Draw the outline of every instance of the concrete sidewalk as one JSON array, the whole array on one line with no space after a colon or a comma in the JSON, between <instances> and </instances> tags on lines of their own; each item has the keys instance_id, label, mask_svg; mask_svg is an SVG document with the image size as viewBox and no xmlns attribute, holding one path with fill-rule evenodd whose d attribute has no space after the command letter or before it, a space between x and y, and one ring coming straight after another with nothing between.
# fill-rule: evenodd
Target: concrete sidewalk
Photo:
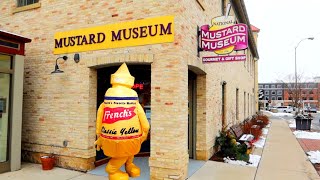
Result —
<instances>
[{"instance_id":1,"label":"concrete sidewalk","mask_svg":"<svg viewBox=\"0 0 320 180\"><path fill-rule=\"evenodd\" d=\"M260 162L258 167L247 167L217 162L209 161L189 179L192 180L208 180L212 179L219 180L274 180L320 180L319 176L296 139L285 120L278 119L274 119L269 129L268 134Z\"/></svg>"},{"instance_id":2,"label":"concrete sidewalk","mask_svg":"<svg viewBox=\"0 0 320 180\"><path fill-rule=\"evenodd\" d=\"M292 133L286 121L277 120L273 120L264 149L263 153L256 175L255 179L258 180L288 179L293 180L320 180L320 178L316 171L299 144L296 138Z\"/></svg>"}]
</instances>

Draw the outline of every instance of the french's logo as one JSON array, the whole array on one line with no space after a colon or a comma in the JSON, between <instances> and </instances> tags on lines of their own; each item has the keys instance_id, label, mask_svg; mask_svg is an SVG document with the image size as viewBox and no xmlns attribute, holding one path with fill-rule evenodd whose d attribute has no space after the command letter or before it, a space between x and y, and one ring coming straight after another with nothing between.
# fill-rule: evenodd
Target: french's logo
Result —
<instances>
[{"instance_id":1,"label":"french's logo","mask_svg":"<svg viewBox=\"0 0 320 180\"><path fill-rule=\"evenodd\" d=\"M127 108L122 107L112 108L107 107L105 108L104 109L104 114L103 118L102 123L111 124L115 123L115 122L123 120L128 120L135 116L136 115L134 111L135 109L135 107L131 107Z\"/></svg>"}]
</instances>

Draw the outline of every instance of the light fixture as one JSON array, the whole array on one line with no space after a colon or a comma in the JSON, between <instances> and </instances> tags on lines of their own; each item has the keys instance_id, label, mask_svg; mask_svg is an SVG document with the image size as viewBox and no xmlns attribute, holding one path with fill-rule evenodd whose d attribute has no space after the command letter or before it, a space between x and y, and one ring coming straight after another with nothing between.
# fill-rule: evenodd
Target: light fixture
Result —
<instances>
[{"instance_id":1,"label":"light fixture","mask_svg":"<svg viewBox=\"0 0 320 180\"><path fill-rule=\"evenodd\" d=\"M51 71L51 74L58 73L62 73L65 71L61 71L59 68L58 63L57 65L57 60L61 58L66 61L68 58L67 56L61 56L63 57L58 57L56 60L55 69L52 73Z\"/></svg>"}]
</instances>

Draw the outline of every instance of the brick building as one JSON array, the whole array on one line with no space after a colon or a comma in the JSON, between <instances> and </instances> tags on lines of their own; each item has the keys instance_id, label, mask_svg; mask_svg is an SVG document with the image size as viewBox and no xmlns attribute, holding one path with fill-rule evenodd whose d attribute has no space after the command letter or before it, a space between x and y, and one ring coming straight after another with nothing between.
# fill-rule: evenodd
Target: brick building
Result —
<instances>
[{"instance_id":1,"label":"brick building","mask_svg":"<svg viewBox=\"0 0 320 180\"><path fill-rule=\"evenodd\" d=\"M315 82L307 82L303 83L298 83L297 85L297 89L296 91L295 84L296 83L259 83L259 90L263 90L264 96L262 100L260 100L264 105L264 107L267 107L268 105L273 106L294 106L295 102L295 92L297 92L297 99L301 99L302 104L301 105L302 107L306 106L315 108L319 109L319 83Z\"/></svg>"},{"instance_id":2,"label":"brick building","mask_svg":"<svg viewBox=\"0 0 320 180\"><path fill-rule=\"evenodd\" d=\"M237 23L243 23L251 27L243 0L188 0L176 2L168 1L153 1L115 0L111 1L41 0L32 2L9 0L0 2L1 20L0 28L12 32L22 34L33 40L26 48L24 75L22 139L22 159L33 162L39 162L39 155L53 153L58 157L57 166L84 171L93 169L95 163L106 158L94 149L97 104L101 103L104 93L109 86L110 74L114 73L121 63L126 62L132 75L136 77L134 87L138 92L140 102L144 107L151 124L150 139L142 145L142 151L149 156L151 179L186 179L189 158L207 160L212 156L215 137L222 127L238 123L256 113L258 101L257 66L258 53L256 47L256 40L259 29L248 29L248 49L234 52L233 55L245 54L246 60L241 62L203 63L202 58L213 54L209 52L198 52L197 26L211 23L211 19L227 13L227 2L231 4L230 14ZM78 37L77 33L83 33L102 28L125 28L136 24L141 25L135 30L141 30L141 37L150 28L158 27L159 32L168 35L166 39L147 37L150 41L122 41L110 48L97 44L110 37L97 33L96 36L88 34L86 42L83 35ZM93 44L91 49L70 47L76 44L76 40L82 44ZM54 69L56 60L62 73L50 74ZM112 34L113 40L119 40L120 34ZM67 34L72 35L69 39L60 37ZM75 63L73 59L78 59L79 54L81 62ZM153 23L151 27L144 23Z\"/></svg>"}]
</instances>

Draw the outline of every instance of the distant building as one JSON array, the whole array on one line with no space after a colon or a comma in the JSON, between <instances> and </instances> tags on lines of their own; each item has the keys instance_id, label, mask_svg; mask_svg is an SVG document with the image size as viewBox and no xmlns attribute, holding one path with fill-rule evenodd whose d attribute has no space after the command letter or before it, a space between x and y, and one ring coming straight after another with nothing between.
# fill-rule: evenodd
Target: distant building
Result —
<instances>
[{"instance_id":1,"label":"distant building","mask_svg":"<svg viewBox=\"0 0 320 180\"><path fill-rule=\"evenodd\" d=\"M295 102L295 93L297 89L297 95L301 101L301 106L304 107L306 106L315 108L319 108L319 102L320 95L319 97L320 83L316 82L311 82L299 83L297 84L297 88L295 88L295 83L259 83L259 90L263 90L263 98L258 101L264 105L261 107L276 106L294 106ZM320 81L320 76L319 79Z\"/></svg>"},{"instance_id":2,"label":"distant building","mask_svg":"<svg viewBox=\"0 0 320 180\"><path fill-rule=\"evenodd\" d=\"M259 90L263 90L263 99L259 101L261 102L265 105L262 107L273 106L280 106L284 104L284 95L283 97L284 91L284 83L259 83Z\"/></svg>"}]
</instances>

